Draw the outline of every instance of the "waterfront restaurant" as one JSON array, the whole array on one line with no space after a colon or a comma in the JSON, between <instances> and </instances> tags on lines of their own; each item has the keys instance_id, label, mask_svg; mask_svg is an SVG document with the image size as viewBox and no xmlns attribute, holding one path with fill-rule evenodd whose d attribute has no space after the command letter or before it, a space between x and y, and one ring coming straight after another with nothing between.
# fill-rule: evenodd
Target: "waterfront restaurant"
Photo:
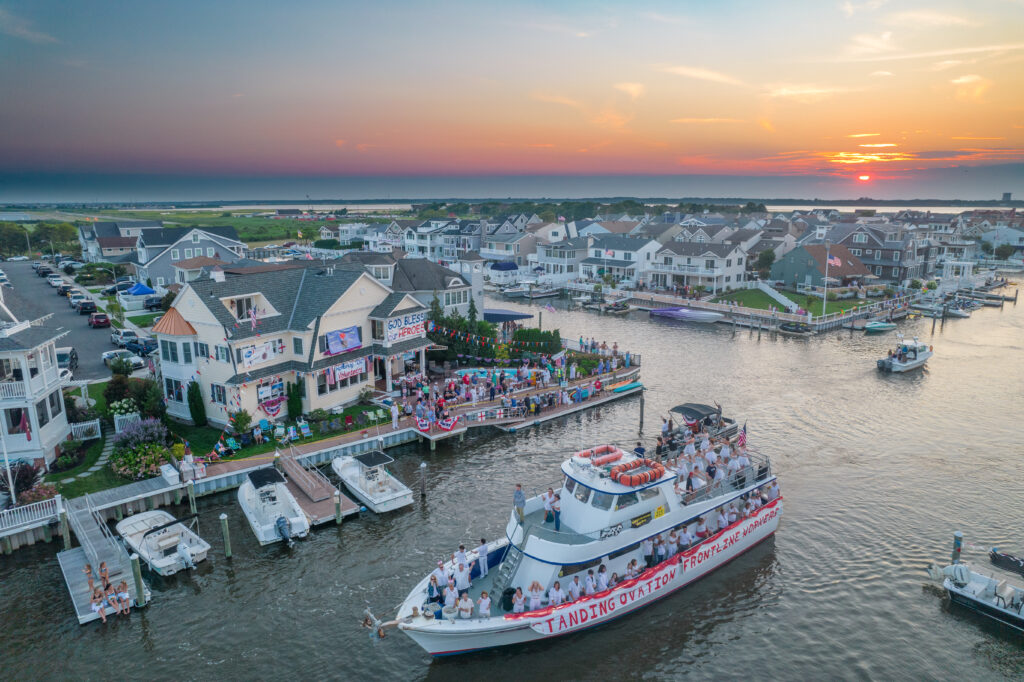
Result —
<instances>
[{"instance_id":1,"label":"waterfront restaurant","mask_svg":"<svg viewBox=\"0 0 1024 682\"><path fill-rule=\"evenodd\" d=\"M426 308L408 294L393 291L356 264L323 265L314 262L273 264L211 270L208 275L185 284L165 317L152 329L158 343L163 388L169 415L184 422L191 419L186 393L191 382L199 384L210 423L225 425L232 413L244 408L256 421L294 419L299 415L287 415L287 386L300 384L303 414L316 409L333 410L357 402L366 391L388 388L392 377L403 372L406 360L418 358L421 367L425 366L426 334Z\"/></svg>"}]
</instances>

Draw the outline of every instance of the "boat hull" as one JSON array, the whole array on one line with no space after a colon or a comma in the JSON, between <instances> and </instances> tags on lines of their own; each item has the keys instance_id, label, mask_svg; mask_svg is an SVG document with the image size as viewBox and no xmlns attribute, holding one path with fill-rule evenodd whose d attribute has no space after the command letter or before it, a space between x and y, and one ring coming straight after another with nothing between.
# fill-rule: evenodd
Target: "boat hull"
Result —
<instances>
[{"instance_id":1,"label":"boat hull","mask_svg":"<svg viewBox=\"0 0 1024 682\"><path fill-rule=\"evenodd\" d=\"M391 475L387 474L394 482L404 489L387 496L374 498L367 494L363 489L358 486L358 473L357 466L351 457L339 457L332 460L332 468L352 494L359 499L362 504L375 513L383 513L400 509L413 503L413 493L409 488L400 483Z\"/></svg>"},{"instance_id":2,"label":"boat hull","mask_svg":"<svg viewBox=\"0 0 1024 682\"><path fill-rule=\"evenodd\" d=\"M1024 617L1009 610L1000 608L992 605L973 597L969 592L959 589L947 579L944 586L951 602L967 608L1018 630L1024 633Z\"/></svg>"},{"instance_id":3,"label":"boat hull","mask_svg":"<svg viewBox=\"0 0 1024 682\"><path fill-rule=\"evenodd\" d=\"M698 310L686 308L665 308L663 309L654 309L649 312L653 316L663 317L685 321L703 323L713 323L725 318L723 314L711 311Z\"/></svg>"},{"instance_id":4,"label":"boat hull","mask_svg":"<svg viewBox=\"0 0 1024 682\"><path fill-rule=\"evenodd\" d=\"M277 532L274 525L276 519L270 519L265 522L261 519L259 513L249 503L249 497L253 488L251 483L244 481L238 490L237 497L240 506L253 532L261 546L278 543L284 540ZM290 508L286 516L291 526L291 538L303 539L308 535L310 528L308 520L292 497ZM292 496L283 485L278 490L278 495L290 497Z\"/></svg>"},{"instance_id":5,"label":"boat hull","mask_svg":"<svg viewBox=\"0 0 1024 682\"><path fill-rule=\"evenodd\" d=\"M522 614L505 614L486 619L482 618L430 621L422 617L408 619L397 626L433 656L444 656L515 644L548 639L598 626L641 609L687 586L740 556L774 534L782 517L782 498L777 498L750 517L739 521L698 545L675 556L616 587L571 603ZM400 615L408 614L414 602L418 602L423 588L416 588L400 609Z\"/></svg>"}]
</instances>

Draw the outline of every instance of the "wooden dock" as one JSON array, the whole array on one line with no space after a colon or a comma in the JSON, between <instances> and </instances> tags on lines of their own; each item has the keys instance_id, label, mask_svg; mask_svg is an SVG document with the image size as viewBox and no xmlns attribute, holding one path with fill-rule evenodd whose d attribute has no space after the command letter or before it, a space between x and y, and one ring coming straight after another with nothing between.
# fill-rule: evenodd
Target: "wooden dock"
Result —
<instances>
[{"instance_id":1,"label":"wooden dock","mask_svg":"<svg viewBox=\"0 0 1024 682\"><path fill-rule=\"evenodd\" d=\"M57 557L79 624L83 624L100 619L99 613L91 610L91 593L88 586L88 581L84 571L84 566L90 562L83 547L77 547L70 550L59 552ZM109 606L104 609L106 617L116 616L116 611ZM94 584L99 587L100 581L97 575L94 579ZM120 576L114 585L121 580Z\"/></svg>"},{"instance_id":2,"label":"wooden dock","mask_svg":"<svg viewBox=\"0 0 1024 682\"><path fill-rule=\"evenodd\" d=\"M286 486L305 513L311 525L319 525L336 520L335 495L340 497L342 517L360 512L360 506L343 494L321 473L314 467L305 467L297 458L297 453L292 449L278 459L287 481Z\"/></svg>"}]
</instances>

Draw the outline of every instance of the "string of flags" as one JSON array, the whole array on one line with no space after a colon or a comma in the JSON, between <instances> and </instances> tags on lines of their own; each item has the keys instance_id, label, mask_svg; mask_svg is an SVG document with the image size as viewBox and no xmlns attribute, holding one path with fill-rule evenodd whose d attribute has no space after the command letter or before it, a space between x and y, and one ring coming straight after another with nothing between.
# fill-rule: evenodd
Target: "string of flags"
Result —
<instances>
[{"instance_id":1,"label":"string of flags","mask_svg":"<svg viewBox=\"0 0 1024 682\"><path fill-rule=\"evenodd\" d=\"M488 337L469 333L440 326L428 321L428 333L437 334L453 340L470 343L484 347L497 347L503 345L521 349L539 349L546 348L551 345L552 341L521 341L517 340L501 341L493 337Z\"/></svg>"}]
</instances>

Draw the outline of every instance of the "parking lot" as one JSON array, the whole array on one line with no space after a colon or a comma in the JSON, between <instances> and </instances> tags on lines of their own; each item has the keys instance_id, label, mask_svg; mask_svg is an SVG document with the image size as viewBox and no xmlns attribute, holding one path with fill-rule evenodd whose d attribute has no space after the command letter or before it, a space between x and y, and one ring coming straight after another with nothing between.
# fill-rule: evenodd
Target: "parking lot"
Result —
<instances>
[{"instance_id":1,"label":"parking lot","mask_svg":"<svg viewBox=\"0 0 1024 682\"><path fill-rule=\"evenodd\" d=\"M53 317L46 321L46 325L65 329L70 333L56 343L58 347L72 346L78 351L79 363L72 377L76 380L88 380L105 379L110 376L110 370L102 363L101 354L115 348L110 341L111 328L91 329L87 323L89 315L80 315L70 307L66 297L58 295L55 288L50 286L44 278L38 277L31 266L32 261L16 262L0 262L0 268L6 273L13 288L6 289L5 296L12 295L21 298L19 309L32 312L32 320L53 312ZM84 287L75 286L88 294ZM139 375L147 374L143 369Z\"/></svg>"}]
</instances>

